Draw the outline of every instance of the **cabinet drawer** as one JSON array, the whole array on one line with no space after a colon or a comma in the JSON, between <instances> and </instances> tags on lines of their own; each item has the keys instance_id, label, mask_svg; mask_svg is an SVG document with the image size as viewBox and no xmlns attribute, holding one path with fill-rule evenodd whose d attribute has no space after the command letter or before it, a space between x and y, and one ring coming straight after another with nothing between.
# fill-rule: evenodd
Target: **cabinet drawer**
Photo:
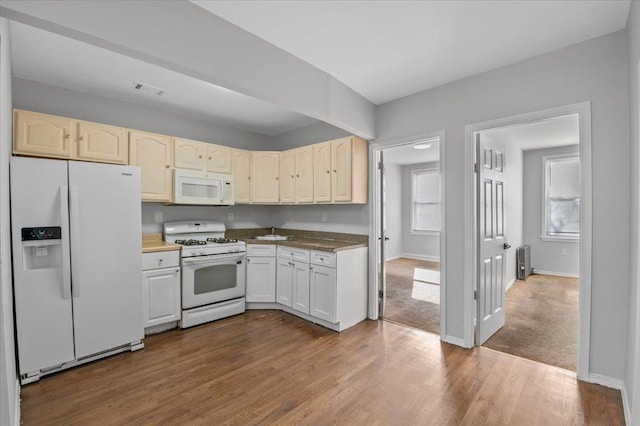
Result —
<instances>
[{"instance_id":1,"label":"cabinet drawer","mask_svg":"<svg viewBox=\"0 0 640 426\"><path fill-rule=\"evenodd\" d=\"M259 256L276 257L276 246L269 244L249 244L246 246L247 250L247 256L251 257L252 256Z\"/></svg>"},{"instance_id":2,"label":"cabinet drawer","mask_svg":"<svg viewBox=\"0 0 640 426\"><path fill-rule=\"evenodd\" d=\"M166 251L162 252L146 253L142 254L142 271L162 268L175 267L180 266L180 259L178 249L173 251Z\"/></svg>"},{"instance_id":3,"label":"cabinet drawer","mask_svg":"<svg viewBox=\"0 0 640 426\"><path fill-rule=\"evenodd\" d=\"M310 263L316 265L326 266L334 268L336 267L336 253L331 253L319 251L313 251L313 249L310 253L311 258Z\"/></svg>"},{"instance_id":4,"label":"cabinet drawer","mask_svg":"<svg viewBox=\"0 0 640 426\"><path fill-rule=\"evenodd\" d=\"M309 263L309 250L306 250L286 247L278 246L278 257L297 261L305 263Z\"/></svg>"}]
</instances>

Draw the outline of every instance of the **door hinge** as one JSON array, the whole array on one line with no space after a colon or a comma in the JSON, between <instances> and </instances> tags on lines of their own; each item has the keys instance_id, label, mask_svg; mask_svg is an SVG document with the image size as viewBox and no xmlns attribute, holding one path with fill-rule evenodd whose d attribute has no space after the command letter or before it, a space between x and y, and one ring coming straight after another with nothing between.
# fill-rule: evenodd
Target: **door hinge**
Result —
<instances>
[{"instance_id":1,"label":"door hinge","mask_svg":"<svg viewBox=\"0 0 640 426\"><path fill-rule=\"evenodd\" d=\"M383 290L379 290L378 295L379 298L383 298L384 297L384 293Z\"/></svg>"},{"instance_id":2,"label":"door hinge","mask_svg":"<svg viewBox=\"0 0 640 426\"><path fill-rule=\"evenodd\" d=\"M478 291L474 290L474 300L477 300L477 292Z\"/></svg>"},{"instance_id":3,"label":"door hinge","mask_svg":"<svg viewBox=\"0 0 640 426\"><path fill-rule=\"evenodd\" d=\"M378 170L383 170L383 166L384 167L382 162L379 162L377 166Z\"/></svg>"},{"instance_id":4,"label":"door hinge","mask_svg":"<svg viewBox=\"0 0 640 426\"><path fill-rule=\"evenodd\" d=\"M475 173L479 173L479 165L478 163L474 163L474 171Z\"/></svg>"}]
</instances>

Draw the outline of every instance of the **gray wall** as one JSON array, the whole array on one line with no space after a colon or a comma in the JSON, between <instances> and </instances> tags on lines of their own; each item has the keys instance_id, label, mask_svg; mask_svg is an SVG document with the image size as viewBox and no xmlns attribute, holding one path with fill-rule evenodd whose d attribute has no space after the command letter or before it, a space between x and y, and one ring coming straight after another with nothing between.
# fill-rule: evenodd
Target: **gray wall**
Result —
<instances>
[{"instance_id":1,"label":"gray wall","mask_svg":"<svg viewBox=\"0 0 640 426\"><path fill-rule=\"evenodd\" d=\"M19 390L16 373L13 310L11 255L10 250L11 245L9 212L9 159L11 155L12 137L12 107L10 43L8 25L8 21L0 17L0 425L14 425L19 423L19 402L16 398Z\"/></svg>"},{"instance_id":2,"label":"gray wall","mask_svg":"<svg viewBox=\"0 0 640 426\"><path fill-rule=\"evenodd\" d=\"M276 150L285 150L316 143L340 138L351 135L347 132L324 122L320 122L296 129L271 137L271 149Z\"/></svg>"},{"instance_id":3,"label":"gray wall","mask_svg":"<svg viewBox=\"0 0 640 426\"><path fill-rule=\"evenodd\" d=\"M404 166L402 168L402 253L408 256L423 257L428 260L435 261L439 261L439 235L428 235L412 234L412 171L424 169L439 169L438 161Z\"/></svg>"},{"instance_id":4,"label":"gray wall","mask_svg":"<svg viewBox=\"0 0 640 426\"><path fill-rule=\"evenodd\" d=\"M247 149L266 150L270 149L270 137L188 117L151 108L62 88L28 80L13 78L13 106L17 108L97 122L146 131Z\"/></svg>"},{"instance_id":5,"label":"gray wall","mask_svg":"<svg viewBox=\"0 0 640 426\"><path fill-rule=\"evenodd\" d=\"M403 252L403 235L402 230L403 220L402 216L403 206L403 194L406 189L403 185L402 176L402 167L394 164L385 164L385 171L386 188L385 201L386 235L389 239L385 245L385 259L400 257Z\"/></svg>"},{"instance_id":6,"label":"gray wall","mask_svg":"<svg viewBox=\"0 0 640 426\"><path fill-rule=\"evenodd\" d=\"M556 148L524 151L524 243L531 245L531 260L532 266L538 273L549 272L577 276L579 272L579 254L580 246L579 241L572 242L546 241L541 240L542 231L543 193L543 182L544 176L542 160L543 156L566 154L574 154L579 155L579 146L569 146ZM560 255L563 249L568 251L566 256Z\"/></svg>"},{"instance_id":7,"label":"gray wall","mask_svg":"<svg viewBox=\"0 0 640 426\"><path fill-rule=\"evenodd\" d=\"M465 125L590 100L592 104L593 176L593 239L590 371L618 379L623 379L626 358L629 264L628 250L616 250L617 247L629 247L629 233L626 226L610 227L610 223L629 224L629 149L627 41L625 32L621 31L547 54L413 95L379 106L376 113L376 133L379 140L395 140L446 129L446 211L447 259L459 259L465 245L465 173ZM472 281L458 262L447 262L447 291L446 332L447 337L460 339L469 338L472 330L465 330L465 319L473 315L465 310L465 282Z\"/></svg>"},{"instance_id":8,"label":"gray wall","mask_svg":"<svg viewBox=\"0 0 640 426\"><path fill-rule=\"evenodd\" d=\"M369 231L369 214L368 205L295 205L293 206L276 206L274 212L272 225L277 227L293 229L304 229L318 231L348 233L366 235ZM322 216L325 212L327 216L327 222L322 222Z\"/></svg>"},{"instance_id":9,"label":"gray wall","mask_svg":"<svg viewBox=\"0 0 640 426\"><path fill-rule=\"evenodd\" d=\"M631 224L629 232L631 237L630 252L630 284L628 296L629 323L625 382L632 418L631 424L640 424L640 270L640 246L639 231L640 209L640 137L639 133L640 121L640 107L639 103L640 89L640 2L632 2L627 24L629 76L631 149L630 155L631 175L631 190L630 194L631 208Z\"/></svg>"}]
</instances>

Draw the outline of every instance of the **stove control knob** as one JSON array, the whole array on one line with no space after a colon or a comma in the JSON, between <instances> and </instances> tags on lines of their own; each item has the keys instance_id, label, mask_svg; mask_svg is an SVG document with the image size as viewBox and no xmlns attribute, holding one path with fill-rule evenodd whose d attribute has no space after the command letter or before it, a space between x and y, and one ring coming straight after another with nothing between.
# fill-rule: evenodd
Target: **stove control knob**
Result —
<instances>
[{"instance_id":1,"label":"stove control knob","mask_svg":"<svg viewBox=\"0 0 640 426\"><path fill-rule=\"evenodd\" d=\"M205 253L205 251L204 250L200 250L199 253L200 255L204 255Z\"/></svg>"},{"instance_id":2,"label":"stove control knob","mask_svg":"<svg viewBox=\"0 0 640 426\"><path fill-rule=\"evenodd\" d=\"M193 256L194 256L198 253L194 250L193 250L189 253Z\"/></svg>"}]
</instances>

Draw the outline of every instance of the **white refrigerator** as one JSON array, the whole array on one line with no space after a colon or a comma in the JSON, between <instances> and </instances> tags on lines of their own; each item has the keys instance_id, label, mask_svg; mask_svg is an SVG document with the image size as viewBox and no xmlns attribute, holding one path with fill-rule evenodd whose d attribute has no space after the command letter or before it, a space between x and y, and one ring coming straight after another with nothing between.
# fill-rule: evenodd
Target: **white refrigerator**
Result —
<instances>
[{"instance_id":1,"label":"white refrigerator","mask_svg":"<svg viewBox=\"0 0 640 426\"><path fill-rule=\"evenodd\" d=\"M58 160L12 157L10 164L11 208L14 292L19 369L22 384L38 380L40 376L121 351L141 349L144 334L142 296L140 175L137 167Z\"/></svg>"}]
</instances>

